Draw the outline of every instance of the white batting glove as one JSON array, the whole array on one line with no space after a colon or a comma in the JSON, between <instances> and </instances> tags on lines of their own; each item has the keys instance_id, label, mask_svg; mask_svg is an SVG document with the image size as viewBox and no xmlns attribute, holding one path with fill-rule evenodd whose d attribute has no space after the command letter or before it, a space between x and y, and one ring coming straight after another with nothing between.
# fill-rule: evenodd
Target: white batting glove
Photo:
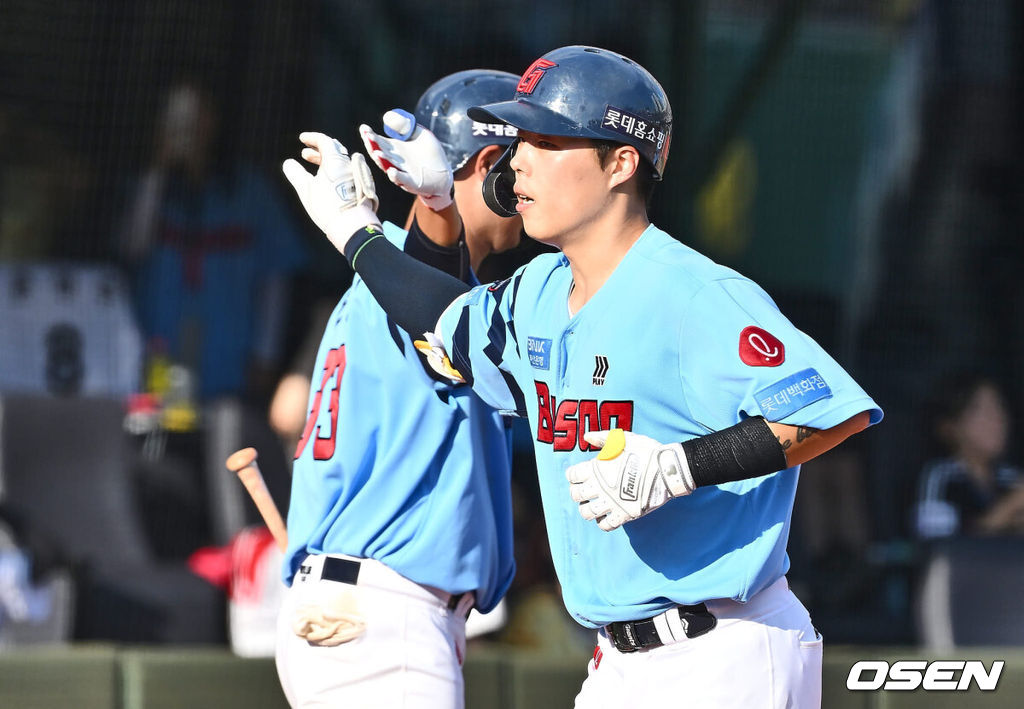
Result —
<instances>
[{"instance_id":1,"label":"white batting glove","mask_svg":"<svg viewBox=\"0 0 1024 709\"><path fill-rule=\"evenodd\" d=\"M599 455L591 460L571 466L566 471L572 499L580 503L579 512L585 520L596 519L599 527L605 531L611 531L660 507L670 498L690 494L696 488L680 443L662 444L651 438L617 429L589 432L583 437L591 445L602 449Z\"/></svg>"},{"instance_id":2,"label":"white batting glove","mask_svg":"<svg viewBox=\"0 0 1024 709\"><path fill-rule=\"evenodd\" d=\"M351 236L364 227L374 226L380 230L380 222L376 214L378 202L371 172L363 156L357 152L350 156L346 148L338 141L322 133L304 132L298 137L306 145L301 154L306 161L320 166L315 175L310 174L297 160L289 159L282 164L283 172L295 190L307 213L340 253Z\"/></svg>"},{"instance_id":3,"label":"white batting glove","mask_svg":"<svg viewBox=\"0 0 1024 709\"><path fill-rule=\"evenodd\" d=\"M433 211L439 211L452 204L453 173L442 146L433 133L416 122L415 116L401 109L393 109L383 115L386 137L379 135L365 124L360 125L359 131L367 151L373 161L393 183L406 191L416 195Z\"/></svg>"}]
</instances>

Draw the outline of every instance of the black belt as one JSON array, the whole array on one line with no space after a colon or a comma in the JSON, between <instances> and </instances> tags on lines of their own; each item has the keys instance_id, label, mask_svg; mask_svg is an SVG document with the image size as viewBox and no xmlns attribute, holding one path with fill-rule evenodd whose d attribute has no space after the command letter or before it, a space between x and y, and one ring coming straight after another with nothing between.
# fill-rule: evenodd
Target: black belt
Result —
<instances>
[{"instance_id":1,"label":"black belt","mask_svg":"<svg viewBox=\"0 0 1024 709\"><path fill-rule=\"evenodd\" d=\"M354 585L356 585L361 565L359 561L326 556L324 559L321 574L321 579ZM446 605L449 610L455 610L466 593L451 594Z\"/></svg>"},{"instance_id":2,"label":"black belt","mask_svg":"<svg viewBox=\"0 0 1024 709\"><path fill-rule=\"evenodd\" d=\"M628 653L658 647L667 643L659 634L653 618L643 620L614 622L603 627L607 635L619 652ZM705 603L694 605L681 605L669 610L678 612L682 627L687 638L696 638L712 630L717 625L717 619L709 612Z\"/></svg>"}]
</instances>

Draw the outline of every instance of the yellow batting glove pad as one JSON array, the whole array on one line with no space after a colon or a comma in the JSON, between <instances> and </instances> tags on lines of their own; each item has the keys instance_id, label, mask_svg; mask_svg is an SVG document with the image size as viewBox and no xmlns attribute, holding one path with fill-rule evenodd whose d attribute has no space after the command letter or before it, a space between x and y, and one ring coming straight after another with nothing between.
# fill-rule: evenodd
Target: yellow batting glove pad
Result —
<instances>
[{"instance_id":1,"label":"yellow batting glove pad","mask_svg":"<svg viewBox=\"0 0 1024 709\"><path fill-rule=\"evenodd\" d=\"M620 455L625 449L626 441L623 429L616 428L609 431L604 443L598 456L598 459L604 461L613 459Z\"/></svg>"}]
</instances>

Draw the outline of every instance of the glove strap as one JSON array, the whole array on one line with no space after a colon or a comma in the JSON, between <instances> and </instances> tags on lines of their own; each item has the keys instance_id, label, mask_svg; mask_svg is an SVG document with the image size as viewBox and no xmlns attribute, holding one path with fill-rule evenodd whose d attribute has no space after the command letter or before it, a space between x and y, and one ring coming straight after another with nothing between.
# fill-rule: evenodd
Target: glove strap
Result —
<instances>
[{"instance_id":1,"label":"glove strap","mask_svg":"<svg viewBox=\"0 0 1024 709\"><path fill-rule=\"evenodd\" d=\"M677 443L660 447L655 453L657 467L663 475L669 492L673 496L688 495L696 488L686 456L681 445Z\"/></svg>"}]
</instances>

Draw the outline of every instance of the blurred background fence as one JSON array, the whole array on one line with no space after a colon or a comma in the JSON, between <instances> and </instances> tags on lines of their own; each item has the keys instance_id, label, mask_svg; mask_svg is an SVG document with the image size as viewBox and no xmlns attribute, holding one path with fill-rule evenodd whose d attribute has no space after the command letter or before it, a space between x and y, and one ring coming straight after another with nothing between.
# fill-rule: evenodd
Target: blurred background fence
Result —
<instances>
[{"instance_id":1,"label":"blurred background fence","mask_svg":"<svg viewBox=\"0 0 1024 709\"><path fill-rule=\"evenodd\" d=\"M946 372L982 372L1000 393L1008 435L996 458L1019 464L1024 392L1024 321L1021 130L1024 14L1014 0L595 0L478 2L205 0L4 0L0 12L0 399L3 424L0 501L18 548L30 550L33 584L49 569L67 569L80 590L76 618L56 620L56 638L228 643L228 630L173 626L149 636L131 624L153 624L142 610L113 630L106 622L127 573L66 539L91 535L94 522L72 520L78 508L104 505L130 521L109 532L116 545L133 536L133 563L169 580L202 548L223 550L257 517L221 464L234 445L257 443L277 502L287 506L289 438L266 423L271 394L283 373L313 366L304 343L352 277L347 265L308 222L279 172L281 159L297 154L299 131L316 128L357 147L356 127L395 106L410 107L429 83L455 70L484 66L518 73L551 47L577 43L603 46L635 58L660 79L672 100L676 123L665 181L655 191L652 220L684 242L762 283L792 320L834 353L886 410L885 423L804 469L791 542L791 581L829 638L849 644L922 643L917 598L933 549L915 534L915 496L931 447ZM151 179L161 169L184 229L152 231ZM540 525L527 454L517 472L524 499L517 525ZM520 551L519 568L551 584L544 554L530 541ZM385 184L380 187L383 216L402 220L408 197ZM223 618L225 609L192 588L193 602L199 618ZM36 435L8 432L12 419L39 406ZM90 448L105 449L96 465L119 479L91 485ZM85 480L76 499L60 502L61 478ZM68 446L56 423L86 426ZM43 464L50 467L47 486L25 484ZM66 509L69 517L38 521L47 509ZM992 564L1024 564L1014 550ZM72 399L84 408L61 413Z\"/></svg>"}]
</instances>

